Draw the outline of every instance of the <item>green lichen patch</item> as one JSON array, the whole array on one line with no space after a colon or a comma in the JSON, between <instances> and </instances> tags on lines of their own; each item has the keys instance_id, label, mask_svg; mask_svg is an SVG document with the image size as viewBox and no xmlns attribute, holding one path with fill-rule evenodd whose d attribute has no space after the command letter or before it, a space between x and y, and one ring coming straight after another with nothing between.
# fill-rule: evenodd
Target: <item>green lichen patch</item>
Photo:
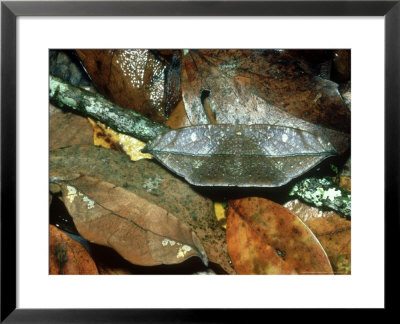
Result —
<instances>
[{"instance_id":1,"label":"green lichen patch","mask_svg":"<svg viewBox=\"0 0 400 324\"><path fill-rule=\"evenodd\" d=\"M289 194L291 196L295 196L303 200L308 203L320 208L325 208L333 210L339 213L340 215L349 219L351 218L351 193L347 190L336 185L328 176L324 178L307 178L294 185Z\"/></svg>"}]
</instances>

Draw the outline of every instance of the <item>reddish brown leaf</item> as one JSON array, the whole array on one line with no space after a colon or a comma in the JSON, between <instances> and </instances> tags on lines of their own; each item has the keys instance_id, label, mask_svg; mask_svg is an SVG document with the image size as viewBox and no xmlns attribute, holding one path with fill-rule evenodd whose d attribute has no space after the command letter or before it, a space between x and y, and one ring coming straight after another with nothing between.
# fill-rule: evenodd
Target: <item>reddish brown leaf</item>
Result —
<instances>
[{"instance_id":1,"label":"reddish brown leaf","mask_svg":"<svg viewBox=\"0 0 400 324\"><path fill-rule=\"evenodd\" d=\"M155 121L162 122L166 121L166 95L165 80L166 62L161 61L153 55L150 50L76 50L93 81L96 85L99 92L118 105L125 108L134 110L146 116Z\"/></svg>"},{"instance_id":2,"label":"reddish brown leaf","mask_svg":"<svg viewBox=\"0 0 400 324\"><path fill-rule=\"evenodd\" d=\"M318 239L325 250L331 262L333 269L336 274L350 274L351 270L351 221L348 220L331 211L324 212L314 207L308 206L308 205L297 200L293 200L286 203L284 206L301 219L313 232Z\"/></svg>"},{"instance_id":3,"label":"reddish brown leaf","mask_svg":"<svg viewBox=\"0 0 400 324\"><path fill-rule=\"evenodd\" d=\"M228 247L230 256L236 270L240 274L297 274L294 268L280 257L272 246L266 244L262 237L249 225L247 221L243 219L236 213L229 214L227 229Z\"/></svg>"},{"instance_id":4,"label":"reddish brown leaf","mask_svg":"<svg viewBox=\"0 0 400 324\"><path fill-rule=\"evenodd\" d=\"M228 251L237 272L243 274L332 274L332 269L325 252L318 241L309 229L294 215L282 206L263 198L252 197L229 201L227 228Z\"/></svg>"},{"instance_id":5,"label":"reddish brown leaf","mask_svg":"<svg viewBox=\"0 0 400 324\"><path fill-rule=\"evenodd\" d=\"M50 229L49 270L49 274L70 274L74 275L81 274L99 274L96 265L87 251L81 244L73 239L53 225L50 225Z\"/></svg>"}]
</instances>

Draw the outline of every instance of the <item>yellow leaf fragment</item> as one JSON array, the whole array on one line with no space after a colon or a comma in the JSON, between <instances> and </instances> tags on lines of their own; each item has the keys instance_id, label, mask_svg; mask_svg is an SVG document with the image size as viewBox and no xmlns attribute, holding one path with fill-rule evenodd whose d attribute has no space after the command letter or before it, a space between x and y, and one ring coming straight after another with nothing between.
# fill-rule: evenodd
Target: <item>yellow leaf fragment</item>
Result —
<instances>
[{"instance_id":1,"label":"yellow leaf fragment","mask_svg":"<svg viewBox=\"0 0 400 324\"><path fill-rule=\"evenodd\" d=\"M214 202L214 209L216 217L219 223L225 230L226 228L226 220L227 222L226 213L226 209L225 206L227 205L221 202Z\"/></svg>"},{"instance_id":2,"label":"yellow leaf fragment","mask_svg":"<svg viewBox=\"0 0 400 324\"><path fill-rule=\"evenodd\" d=\"M141 159L151 159L153 155L146 153L142 153L141 150L145 147L145 143L133 137L123 134L118 133L100 122L92 120L91 118L87 118L93 127L94 135L94 145L112 149L123 152L129 156L132 161L137 161Z\"/></svg>"}]
</instances>

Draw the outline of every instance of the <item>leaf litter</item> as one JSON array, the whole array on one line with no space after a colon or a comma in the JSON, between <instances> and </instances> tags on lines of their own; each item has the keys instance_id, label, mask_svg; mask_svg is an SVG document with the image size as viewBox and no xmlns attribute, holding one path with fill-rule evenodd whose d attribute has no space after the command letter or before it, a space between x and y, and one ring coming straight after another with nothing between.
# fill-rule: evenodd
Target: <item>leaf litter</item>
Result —
<instances>
[{"instance_id":1,"label":"leaf litter","mask_svg":"<svg viewBox=\"0 0 400 324\"><path fill-rule=\"evenodd\" d=\"M258 175L252 176L252 171L269 162L270 175L263 182L270 182L269 187L282 185L316 165L328 156L346 151L349 147L350 113L340 96L337 84L321 77L328 65L321 61L320 66L294 60L284 51L219 51L182 51L181 81L183 101L173 123L180 126L195 125L167 133L148 143L147 148L157 159L192 183L199 185L220 185L215 177L229 175L224 185L235 186L245 183L250 187ZM314 272L333 273L322 254L320 268L308 267L307 262L303 264L294 262L297 254L279 248L265 249L265 241L260 240L260 229L253 225L262 218L247 214L246 221L231 212L228 216L228 229L236 228L238 245L246 241L260 255L268 256L270 264L264 259L255 266L254 260L245 253L236 260L235 270L232 270L229 258L221 257L227 249L225 239L219 235L209 235L217 228L221 229L218 222L207 221L205 226L198 223L198 215L180 217L181 221L196 231L209 259L213 259L229 273L243 273L242 265L248 271L256 273L309 273ZM119 182L122 190L140 187L139 197L150 195L152 199L145 198L146 202L154 203L153 199L164 195L166 188L163 175L157 173L134 185L124 177L122 181L107 182L99 170L103 168L96 164L82 168L74 166L71 170L61 170L59 160L51 168L52 178L65 183L82 179L109 185L118 188L115 183ZM329 256L336 273L346 273L346 256L340 255L334 260ZM212 127L224 134L211 145L203 135ZM80 191L75 191L89 211L91 205L89 197ZM275 139L276 143L264 140L267 144L259 146L253 144L262 136ZM250 183L241 173L242 165L249 165ZM174 246L169 238L160 245ZM320 76L312 75L312 71L320 67ZM272 130L273 136L265 136L265 129ZM141 167L135 171L142 172L148 167L146 162L146 168ZM94 178L86 176L89 168ZM174 54L176 65L178 55L176 50ZM286 172L294 165L294 172ZM230 211L234 205L231 200L229 205ZM212 159L208 169L204 166ZM253 202L260 198L247 198ZM223 243L215 250L217 242ZM298 167L304 162L307 167ZM206 164L201 158L209 159ZM186 168L186 175L180 174ZM149 165L157 165L147 160ZM297 232L304 233L295 226ZM107 180L114 177L106 175ZM228 251L232 250L228 242ZM278 235L285 236L285 231ZM88 149L82 146L83 152ZM174 166L167 165L172 161ZM120 177L117 171L115 178ZM176 206L171 209L177 212ZM316 254L322 251L315 249Z\"/></svg>"},{"instance_id":2,"label":"leaf litter","mask_svg":"<svg viewBox=\"0 0 400 324\"><path fill-rule=\"evenodd\" d=\"M150 203L156 205L174 215L187 225L197 235L203 246L209 261L219 265L226 273L235 273L230 263L229 256L227 252L225 232L220 226L215 215L212 201L196 192L193 187L178 178L151 160L141 160L133 163L125 154L113 150L87 145L77 145L50 152L50 177L52 181L69 181L83 175L103 181L125 189L144 199Z\"/></svg>"},{"instance_id":3,"label":"leaf litter","mask_svg":"<svg viewBox=\"0 0 400 324\"><path fill-rule=\"evenodd\" d=\"M181 262L192 256L199 256L206 266L208 262L204 249L196 235L191 231L189 227L167 211L127 190L101 180L86 176L82 176L72 180L56 182L61 188L64 201L78 231L83 237L91 242L111 247L127 260L135 264L142 265L172 264Z\"/></svg>"}]
</instances>

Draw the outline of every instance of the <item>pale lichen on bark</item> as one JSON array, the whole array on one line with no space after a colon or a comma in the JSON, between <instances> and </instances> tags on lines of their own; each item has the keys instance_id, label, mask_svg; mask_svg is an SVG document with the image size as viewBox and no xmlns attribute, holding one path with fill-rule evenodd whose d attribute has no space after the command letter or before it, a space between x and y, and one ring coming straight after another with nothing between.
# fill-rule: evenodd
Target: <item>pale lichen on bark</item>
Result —
<instances>
[{"instance_id":1,"label":"pale lichen on bark","mask_svg":"<svg viewBox=\"0 0 400 324\"><path fill-rule=\"evenodd\" d=\"M307 178L294 185L289 195L298 197L308 203L320 208L327 208L335 211L350 220L351 216L351 193L347 190L338 186L330 178L326 177L324 178Z\"/></svg>"},{"instance_id":2,"label":"pale lichen on bark","mask_svg":"<svg viewBox=\"0 0 400 324\"><path fill-rule=\"evenodd\" d=\"M67 107L81 114L98 120L118 132L132 136L146 142L155 137L170 130L167 126L157 123L131 110L121 108L108 100L102 96L71 85L59 78L50 75L49 90L50 102L61 108Z\"/></svg>"}]
</instances>

